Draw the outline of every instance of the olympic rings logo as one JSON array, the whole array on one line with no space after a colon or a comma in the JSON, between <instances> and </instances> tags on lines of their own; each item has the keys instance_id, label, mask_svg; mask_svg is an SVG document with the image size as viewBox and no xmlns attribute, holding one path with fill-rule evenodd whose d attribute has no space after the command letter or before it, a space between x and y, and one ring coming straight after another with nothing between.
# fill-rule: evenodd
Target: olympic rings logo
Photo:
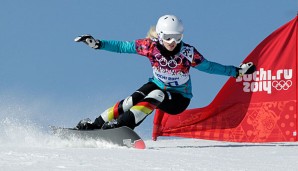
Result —
<instances>
[{"instance_id":1,"label":"olympic rings logo","mask_svg":"<svg viewBox=\"0 0 298 171\"><path fill-rule=\"evenodd\" d=\"M156 59L162 67L167 66L172 69L172 68L176 68L178 65L182 64L182 58L179 56L175 56L174 58L170 57L172 58L168 61L165 57L160 54L156 54L155 57Z\"/></svg>"},{"instance_id":2,"label":"olympic rings logo","mask_svg":"<svg viewBox=\"0 0 298 171\"><path fill-rule=\"evenodd\" d=\"M280 81L273 81L272 84L272 88L273 86L276 90L280 91L281 90L287 90L292 86L292 82L291 80L287 80L287 81L282 80Z\"/></svg>"}]
</instances>

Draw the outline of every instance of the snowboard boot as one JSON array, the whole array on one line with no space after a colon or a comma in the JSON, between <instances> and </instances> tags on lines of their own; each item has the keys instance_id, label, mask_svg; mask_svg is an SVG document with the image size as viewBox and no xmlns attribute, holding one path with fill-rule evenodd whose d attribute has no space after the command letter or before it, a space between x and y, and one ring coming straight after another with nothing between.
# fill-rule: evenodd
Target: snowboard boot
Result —
<instances>
[{"instance_id":1,"label":"snowboard boot","mask_svg":"<svg viewBox=\"0 0 298 171\"><path fill-rule=\"evenodd\" d=\"M139 125L139 122L137 125L135 122L135 118L134 114L130 111L128 111L126 112L117 119L117 123L118 127L125 126L126 126L132 129L132 131L135 127Z\"/></svg>"},{"instance_id":2,"label":"snowboard boot","mask_svg":"<svg viewBox=\"0 0 298 171\"><path fill-rule=\"evenodd\" d=\"M91 119L87 118L80 121L75 128L79 130L86 130L101 129L103 124L106 122L101 118L103 117L99 116L100 117L96 118L94 122L91 121Z\"/></svg>"},{"instance_id":3,"label":"snowboard boot","mask_svg":"<svg viewBox=\"0 0 298 171\"><path fill-rule=\"evenodd\" d=\"M91 119L87 118L85 119L83 119L79 121L79 122L75 128L79 130L88 130L93 129L92 123Z\"/></svg>"},{"instance_id":4,"label":"snowboard boot","mask_svg":"<svg viewBox=\"0 0 298 171\"><path fill-rule=\"evenodd\" d=\"M100 116L96 118L92 124L95 130L96 129L101 129L102 127L105 122L102 118L101 116Z\"/></svg>"},{"instance_id":5,"label":"snowboard boot","mask_svg":"<svg viewBox=\"0 0 298 171\"><path fill-rule=\"evenodd\" d=\"M107 129L111 129L120 127L118 124L117 120L112 120L114 121L105 122L102 127L102 129L105 129L103 130Z\"/></svg>"},{"instance_id":6,"label":"snowboard boot","mask_svg":"<svg viewBox=\"0 0 298 171\"><path fill-rule=\"evenodd\" d=\"M118 116L120 117L114 120L109 122L105 122L102 127L102 129L111 129L120 127L125 126L126 126L132 129L133 130L137 125L138 127L139 123L137 124L135 123L135 119L134 114L130 111L125 112L123 115Z\"/></svg>"}]
</instances>

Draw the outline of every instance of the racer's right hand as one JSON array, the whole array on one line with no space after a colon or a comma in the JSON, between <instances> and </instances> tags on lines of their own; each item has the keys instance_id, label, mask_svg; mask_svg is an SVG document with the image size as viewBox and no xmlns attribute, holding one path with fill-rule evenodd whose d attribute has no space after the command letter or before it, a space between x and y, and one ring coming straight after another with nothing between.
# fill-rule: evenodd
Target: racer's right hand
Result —
<instances>
[{"instance_id":1,"label":"racer's right hand","mask_svg":"<svg viewBox=\"0 0 298 171\"><path fill-rule=\"evenodd\" d=\"M74 41L77 42L83 42L92 48L96 49L100 49L101 45L101 41L93 38L91 35L87 34L86 35L82 35L75 38Z\"/></svg>"}]
</instances>

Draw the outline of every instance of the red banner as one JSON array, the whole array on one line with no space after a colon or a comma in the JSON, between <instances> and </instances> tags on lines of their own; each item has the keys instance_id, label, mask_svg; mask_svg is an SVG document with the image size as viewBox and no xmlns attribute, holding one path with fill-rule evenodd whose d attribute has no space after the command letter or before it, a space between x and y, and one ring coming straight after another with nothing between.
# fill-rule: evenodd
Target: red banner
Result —
<instances>
[{"instance_id":1,"label":"red banner","mask_svg":"<svg viewBox=\"0 0 298 171\"><path fill-rule=\"evenodd\" d=\"M236 142L272 142L297 141L297 131L298 127L297 122L297 87L296 83L297 79L297 35L297 24L298 16L275 31L260 43L247 57L243 62L253 62L257 68L256 72L238 79L230 78L210 104L203 108L190 109L178 115L169 115L159 110L155 113L153 133L153 140L160 136L174 136Z\"/></svg>"}]
</instances>

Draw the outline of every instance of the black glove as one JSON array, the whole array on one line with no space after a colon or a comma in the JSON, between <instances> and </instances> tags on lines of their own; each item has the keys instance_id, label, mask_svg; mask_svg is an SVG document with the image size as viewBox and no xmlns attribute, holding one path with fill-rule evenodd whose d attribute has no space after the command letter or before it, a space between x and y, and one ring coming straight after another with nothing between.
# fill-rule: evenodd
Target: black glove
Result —
<instances>
[{"instance_id":1,"label":"black glove","mask_svg":"<svg viewBox=\"0 0 298 171\"><path fill-rule=\"evenodd\" d=\"M100 49L101 45L101 41L99 40L94 39L91 35L88 34L86 35L79 36L74 39L75 42L83 42L92 48L96 49Z\"/></svg>"},{"instance_id":2,"label":"black glove","mask_svg":"<svg viewBox=\"0 0 298 171\"><path fill-rule=\"evenodd\" d=\"M247 62L249 63L240 64L239 68L237 68L237 76L235 77L242 76L247 74L251 74L255 72L256 70L256 66L251 62Z\"/></svg>"}]
</instances>

